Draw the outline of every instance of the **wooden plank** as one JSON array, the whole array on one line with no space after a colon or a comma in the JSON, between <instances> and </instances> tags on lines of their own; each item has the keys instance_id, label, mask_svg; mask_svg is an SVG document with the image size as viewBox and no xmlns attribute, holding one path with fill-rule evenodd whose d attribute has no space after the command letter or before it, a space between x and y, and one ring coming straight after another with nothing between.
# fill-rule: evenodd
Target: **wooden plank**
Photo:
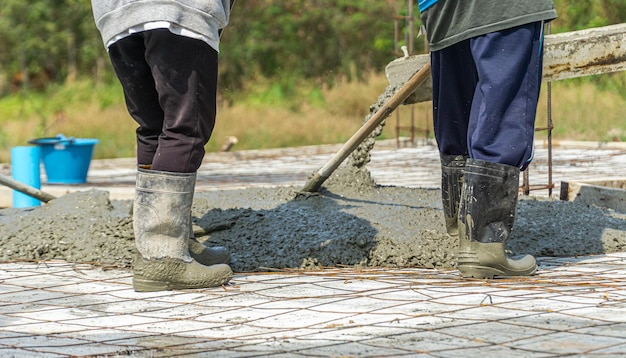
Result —
<instances>
[{"instance_id":1,"label":"wooden plank","mask_svg":"<svg viewBox=\"0 0 626 358\"><path fill-rule=\"evenodd\" d=\"M543 81L554 81L578 77L608 73L626 70L626 23L545 36ZM401 86L430 59L428 54L422 54L395 59L386 66L386 76L390 85ZM432 82L428 79L416 92L405 101L406 104L424 102L432 99Z\"/></svg>"},{"instance_id":2,"label":"wooden plank","mask_svg":"<svg viewBox=\"0 0 626 358\"><path fill-rule=\"evenodd\" d=\"M584 205L594 205L600 207L608 208L617 211L626 213L626 190L616 187L612 187L576 182L561 182L560 199L562 200L580 203ZM626 181L615 181L615 183L621 183L620 186L624 186Z\"/></svg>"},{"instance_id":3,"label":"wooden plank","mask_svg":"<svg viewBox=\"0 0 626 358\"><path fill-rule=\"evenodd\" d=\"M410 56L397 59L388 64L386 68L386 73L387 79L390 85L395 85L400 89L409 78L426 64L430 62L430 56L426 54ZM418 103L432 100L432 78L430 77L418 87L414 93L405 100L404 104Z\"/></svg>"},{"instance_id":4,"label":"wooden plank","mask_svg":"<svg viewBox=\"0 0 626 358\"><path fill-rule=\"evenodd\" d=\"M545 36L544 72L543 81L551 81L622 71L626 69L626 23L608 26Z\"/></svg>"},{"instance_id":5,"label":"wooden plank","mask_svg":"<svg viewBox=\"0 0 626 358\"><path fill-rule=\"evenodd\" d=\"M592 185L610 188L626 190L626 179L605 178L603 179L584 180L584 184Z\"/></svg>"}]
</instances>

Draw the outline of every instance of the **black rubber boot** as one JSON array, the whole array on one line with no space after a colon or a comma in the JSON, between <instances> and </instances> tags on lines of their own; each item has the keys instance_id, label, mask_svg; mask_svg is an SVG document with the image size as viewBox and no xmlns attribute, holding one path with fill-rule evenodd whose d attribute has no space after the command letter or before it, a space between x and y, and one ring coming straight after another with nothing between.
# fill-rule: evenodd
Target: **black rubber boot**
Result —
<instances>
[{"instance_id":1,"label":"black rubber boot","mask_svg":"<svg viewBox=\"0 0 626 358\"><path fill-rule=\"evenodd\" d=\"M458 215L459 205L463 182L463 176L465 164L467 157L462 155L448 155L440 154L441 159L442 179L441 183L442 193L442 202L446 229L448 234L453 237L458 237Z\"/></svg>"},{"instance_id":2,"label":"black rubber boot","mask_svg":"<svg viewBox=\"0 0 626 358\"><path fill-rule=\"evenodd\" d=\"M458 268L462 277L485 278L492 278L496 276L529 276L536 272L537 267L535 258L529 255L516 260L507 257L505 250L506 243L512 232L516 211L519 188L519 169L512 166L472 159L468 159L465 166L464 181L459 210L459 229L460 245L458 259Z\"/></svg>"},{"instance_id":3,"label":"black rubber boot","mask_svg":"<svg viewBox=\"0 0 626 358\"><path fill-rule=\"evenodd\" d=\"M190 221L191 208L196 177L195 173L172 173L148 170L139 168L137 173L136 194L133 209L133 223L136 246L139 253L133 268L133 286L136 291L140 292L195 288L204 288L220 286L228 282L232 276L232 271L227 264L204 265L193 259L189 253Z\"/></svg>"}]
</instances>

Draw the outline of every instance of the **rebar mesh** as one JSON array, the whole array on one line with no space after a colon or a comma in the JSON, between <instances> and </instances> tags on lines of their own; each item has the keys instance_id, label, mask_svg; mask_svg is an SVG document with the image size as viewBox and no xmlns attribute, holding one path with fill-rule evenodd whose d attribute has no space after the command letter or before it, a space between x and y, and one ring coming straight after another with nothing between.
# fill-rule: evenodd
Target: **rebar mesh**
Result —
<instances>
[{"instance_id":1,"label":"rebar mesh","mask_svg":"<svg viewBox=\"0 0 626 358\"><path fill-rule=\"evenodd\" d=\"M430 357L465 356L497 357L562 356L620 356L626 354L626 252L603 256L575 258L541 258L538 275L528 278L485 280L462 280L455 270L331 268L319 271L282 270L270 272L237 274L228 286L213 289L140 293L133 292L130 272L62 262L16 262L0 264L0 356L142 356L159 357L182 356L269 356L302 357L365 356L376 357L421 355Z\"/></svg>"}]
</instances>

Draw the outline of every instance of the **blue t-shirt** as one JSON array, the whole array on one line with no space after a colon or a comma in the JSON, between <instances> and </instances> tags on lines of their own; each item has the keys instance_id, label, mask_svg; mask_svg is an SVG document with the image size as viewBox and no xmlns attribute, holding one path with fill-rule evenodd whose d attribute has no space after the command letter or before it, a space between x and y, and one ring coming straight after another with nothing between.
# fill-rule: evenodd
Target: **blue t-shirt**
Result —
<instances>
[{"instance_id":1,"label":"blue t-shirt","mask_svg":"<svg viewBox=\"0 0 626 358\"><path fill-rule=\"evenodd\" d=\"M424 11L436 3L439 0L417 0L420 13Z\"/></svg>"}]
</instances>

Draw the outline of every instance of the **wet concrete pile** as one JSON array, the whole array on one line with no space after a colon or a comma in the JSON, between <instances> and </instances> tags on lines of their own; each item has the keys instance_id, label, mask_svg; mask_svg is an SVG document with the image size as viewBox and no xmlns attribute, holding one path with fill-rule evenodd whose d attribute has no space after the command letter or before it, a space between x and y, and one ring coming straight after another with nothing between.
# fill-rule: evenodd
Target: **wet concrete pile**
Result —
<instances>
[{"instance_id":1,"label":"wet concrete pile","mask_svg":"<svg viewBox=\"0 0 626 358\"><path fill-rule=\"evenodd\" d=\"M366 168L379 128L357 148L347 162L338 168L325 183L319 193L302 193L295 187L255 188L196 193L192 210L195 235L201 241L230 248L232 254L232 268L237 272L290 268L310 269L333 266L364 266L453 268L456 264L457 243L445 234L439 190L376 185ZM130 212L131 201L110 201L107 191L90 190L64 195L41 207L28 209L0 209L0 261L57 259L130 269L135 250ZM508 247L513 254L529 253L538 256L573 256L626 251L626 214L597 207L545 198L522 197L519 203L514 231ZM369 117L382 106L395 89L389 87L371 108Z\"/></svg>"},{"instance_id":2,"label":"wet concrete pile","mask_svg":"<svg viewBox=\"0 0 626 358\"><path fill-rule=\"evenodd\" d=\"M234 270L238 272L287 268L314 268L333 266L368 266L453 268L456 263L456 243L445 234L439 189L419 189L376 185L370 180L367 170L342 165L331 177L319 193L303 194L293 187L257 188L199 193L194 199L193 212L194 230L199 240L228 247L232 252ZM129 268L134 254L132 223L129 213L130 201L110 201L106 191L89 190L65 195L41 207L29 210L17 209L0 209L0 261L61 259L73 262L89 262L97 265ZM518 216L509 248L514 253L528 253L538 256L571 256L626 251L626 215L602 208L544 198L522 197L518 206Z\"/></svg>"}]
</instances>

